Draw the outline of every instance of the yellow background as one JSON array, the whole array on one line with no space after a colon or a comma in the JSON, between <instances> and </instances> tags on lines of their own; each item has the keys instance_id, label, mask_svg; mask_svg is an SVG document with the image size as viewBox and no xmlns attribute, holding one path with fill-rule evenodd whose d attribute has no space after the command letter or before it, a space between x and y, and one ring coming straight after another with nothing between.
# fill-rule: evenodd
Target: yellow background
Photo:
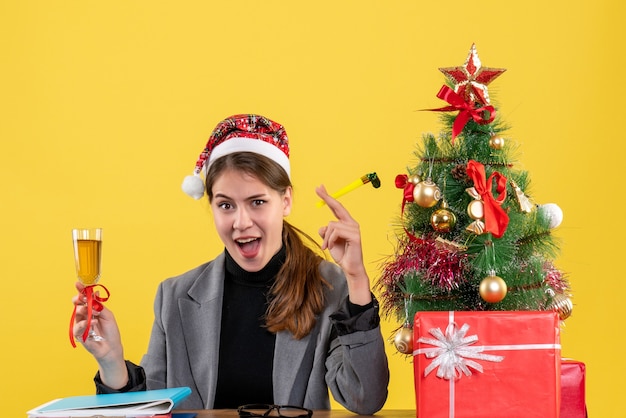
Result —
<instances>
[{"instance_id":1,"label":"yellow background","mask_svg":"<svg viewBox=\"0 0 626 418\"><path fill-rule=\"evenodd\" d=\"M513 126L506 136L520 145L519 164L530 172L535 203L557 202L566 214L559 230L562 252L556 264L568 273L573 287L575 310L562 332L563 354L587 363L587 403L592 417L626 417L622 388L625 375L623 317L626 290L623 278L623 186L624 8L618 0L574 1L318 1L314 2L246 1L3 1L0 5L0 209L0 308L2 348L0 392L5 417L17 417L50 398L92 393L95 363L84 350L71 348L67 334L75 274L70 236L72 227L99 226L104 227L103 282L113 293L108 306L115 311L122 330L128 359L139 361L147 343L152 316L152 302L157 283L214 257L223 247L213 229L207 204L187 198L179 189L183 177L189 174L215 123L232 113L259 112L284 124L291 140L296 202L291 221L313 235L330 217L328 210L315 208L314 186L323 183L335 190L368 172L377 171L384 185L377 190L364 186L341 199L362 225L366 262L374 282L382 260L393 252L392 225L399 215L401 195L392 180L414 162L413 151L423 132L439 132L438 115L415 110L444 105L434 96L445 80L438 67L462 65L474 41L484 65L509 69L489 87L503 119ZM412 363L388 345L392 376L387 408L414 408ZM384 334L389 338L397 323L392 318L385 323Z\"/></svg>"}]
</instances>

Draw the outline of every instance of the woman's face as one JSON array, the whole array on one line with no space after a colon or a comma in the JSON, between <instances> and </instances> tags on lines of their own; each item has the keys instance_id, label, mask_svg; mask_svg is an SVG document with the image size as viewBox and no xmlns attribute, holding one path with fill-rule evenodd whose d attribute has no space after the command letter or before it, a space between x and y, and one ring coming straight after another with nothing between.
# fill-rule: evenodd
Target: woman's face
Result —
<instances>
[{"instance_id":1,"label":"woman's face","mask_svg":"<svg viewBox=\"0 0 626 418\"><path fill-rule=\"evenodd\" d=\"M263 268L280 249L282 245L283 218L291 212L292 197L290 187L282 194L266 185L257 178L241 171L227 169L218 176L212 186L213 197L211 204L214 221L217 231L227 250L240 267L247 271L256 272Z\"/></svg>"}]
</instances>

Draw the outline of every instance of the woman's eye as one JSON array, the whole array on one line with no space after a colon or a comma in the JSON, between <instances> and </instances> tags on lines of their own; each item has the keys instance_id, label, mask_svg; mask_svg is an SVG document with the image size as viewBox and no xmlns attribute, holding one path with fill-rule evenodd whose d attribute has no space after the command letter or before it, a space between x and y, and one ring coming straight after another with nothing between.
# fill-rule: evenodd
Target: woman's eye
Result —
<instances>
[{"instance_id":1,"label":"woman's eye","mask_svg":"<svg viewBox=\"0 0 626 418\"><path fill-rule=\"evenodd\" d=\"M264 204L266 202L263 200L257 199L252 202L253 206L259 206Z\"/></svg>"},{"instance_id":2,"label":"woman's eye","mask_svg":"<svg viewBox=\"0 0 626 418\"><path fill-rule=\"evenodd\" d=\"M216 205L220 208L226 210L230 209L231 207L230 203L226 202L223 202Z\"/></svg>"}]
</instances>

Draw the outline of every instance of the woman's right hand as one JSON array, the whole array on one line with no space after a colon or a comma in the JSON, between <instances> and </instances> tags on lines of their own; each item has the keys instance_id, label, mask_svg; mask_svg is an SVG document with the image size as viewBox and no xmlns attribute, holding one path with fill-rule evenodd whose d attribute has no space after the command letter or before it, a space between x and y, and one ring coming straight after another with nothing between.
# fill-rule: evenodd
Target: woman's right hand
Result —
<instances>
[{"instance_id":1,"label":"woman's right hand","mask_svg":"<svg viewBox=\"0 0 626 418\"><path fill-rule=\"evenodd\" d=\"M83 340L82 336L87 326L87 301L86 297L83 293L85 286L79 282L75 282L78 293L72 300L76 308L76 312L72 330L75 340L84 346L87 351L92 354L98 363L102 382L113 389L122 387L127 383L128 377L121 340L120 332L113 313L105 307L98 313L94 308L91 325L94 329L103 339L102 341Z\"/></svg>"}]
</instances>

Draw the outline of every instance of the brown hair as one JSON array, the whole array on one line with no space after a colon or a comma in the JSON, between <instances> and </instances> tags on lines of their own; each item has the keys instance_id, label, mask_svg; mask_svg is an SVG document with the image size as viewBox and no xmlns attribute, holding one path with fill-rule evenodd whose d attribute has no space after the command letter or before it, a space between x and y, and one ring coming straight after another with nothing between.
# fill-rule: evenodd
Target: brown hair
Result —
<instances>
[{"instance_id":1,"label":"brown hair","mask_svg":"<svg viewBox=\"0 0 626 418\"><path fill-rule=\"evenodd\" d=\"M270 332L289 330L297 339L301 339L313 329L316 321L315 316L321 312L324 306L324 287L331 286L319 273L319 265L323 258L320 246L307 234L284 220L282 237L286 252L286 259L278 274L270 292L271 296L264 323ZM226 169L239 170L255 177L274 190L284 194L288 187L292 187L289 177L282 167L270 159L259 154L247 152L237 152L219 158L210 165L206 178L206 185L209 201L213 199L212 187L215 180Z\"/></svg>"}]
</instances>

